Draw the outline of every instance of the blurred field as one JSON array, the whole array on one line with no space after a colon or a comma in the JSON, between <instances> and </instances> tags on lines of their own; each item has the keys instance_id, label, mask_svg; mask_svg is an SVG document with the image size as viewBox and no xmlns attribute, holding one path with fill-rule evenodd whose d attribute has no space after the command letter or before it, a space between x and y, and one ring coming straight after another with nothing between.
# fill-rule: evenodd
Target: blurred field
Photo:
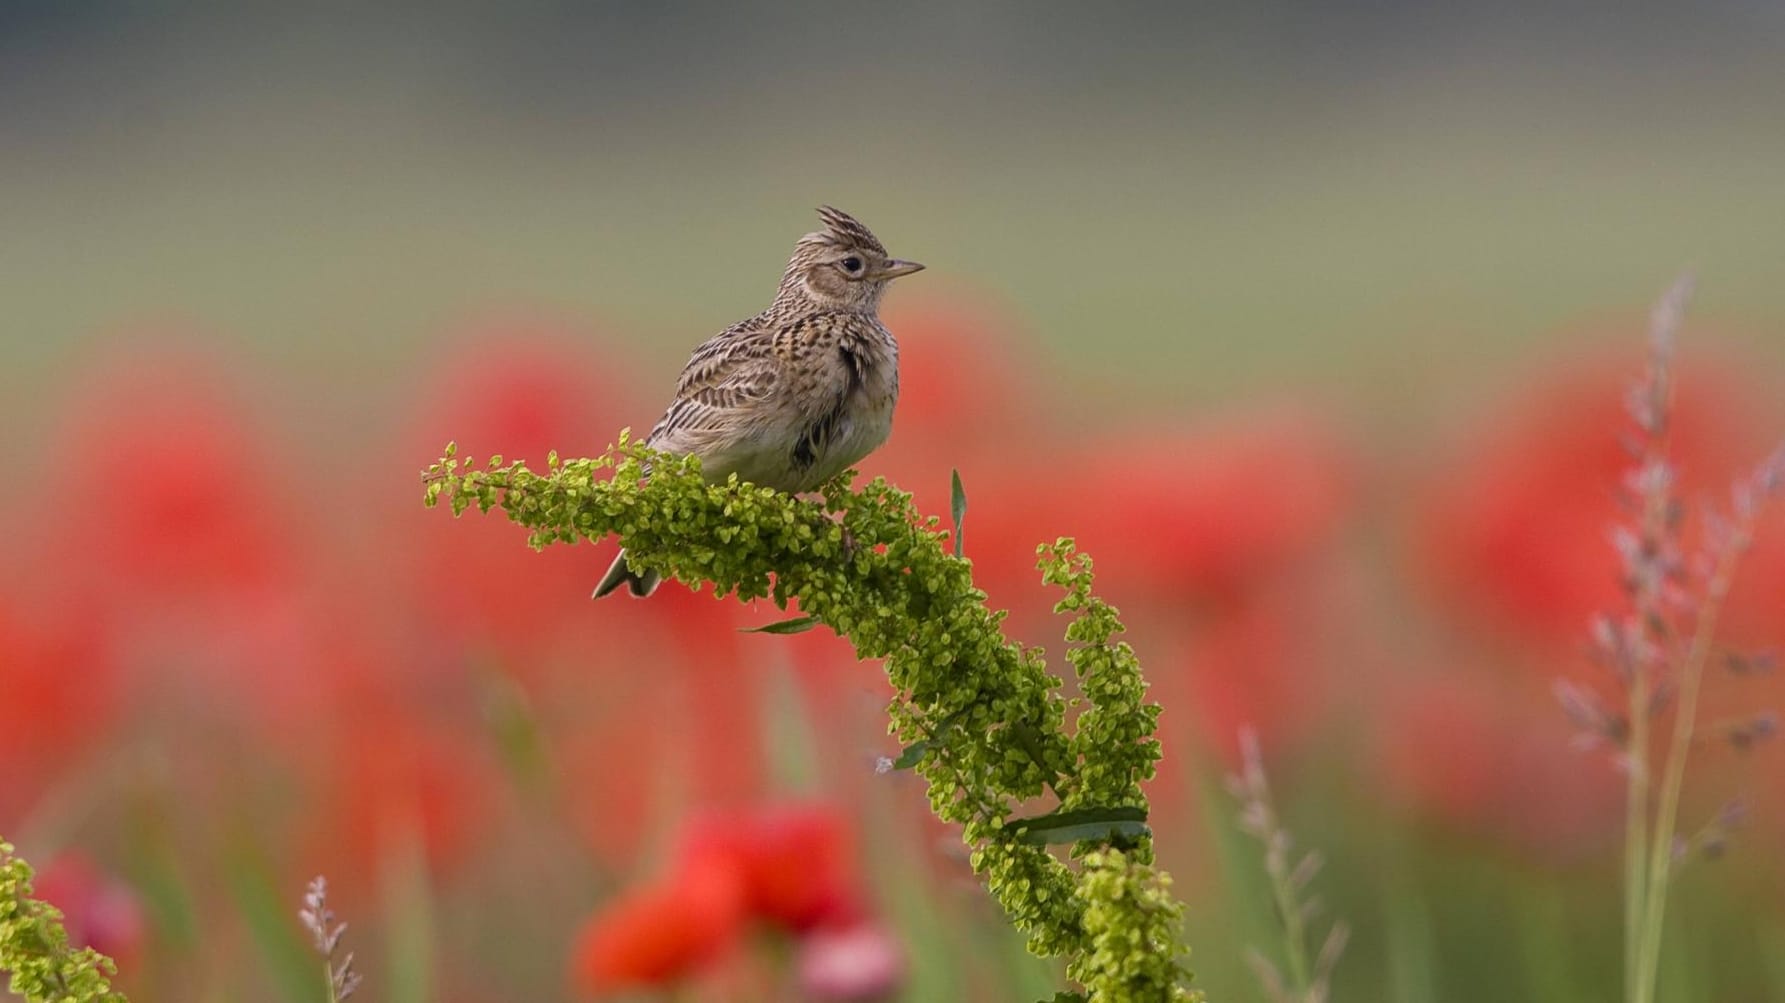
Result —
<instances>
[{"instance_id":1,"label":"blurred field","mask_svg":"<svg viewBox=\"0 0 1785 1003\"><path fill-rule=\"evenodd\" d=\"M1646 305L1683 268L1701 278L1685 337L1680 444L1692 498L1720 502L1726 481L1785 435L1784 18L1774 5L1733 0L1688 11L1638 5L1445 12L1387 3L1342 13L1309 3L1084 12L1072 5L725 8L261 15L23 4L0 11L0 441L16 472L0 506L0 830L40 863L72 858L71 900L106 882L135 998L301 999L313 968L290 921L305 879L326 870L356 931L372 1000L570 998L571 939L584 919L658 872L686 828L814 805L850 919L884 932L905 962L901 1000L1037 998L1056 984L1004 929L912 785L877 775L885 684L829 639L739 636L775 614L666 592L647 607L585 602L612 546L531 555L511 527L423 512L414 474L451 438L482 454L589 453L654 419L689 348L763 303L814 205L839 204L930 270L891 293L887 320L906 346L906 392L887 451L869 461L942 513L952 467L972 496L968 551L1021 637L1059 647L1028 558L1036 541L1073 533L1096 557L1167 713L1154 828L1189 906L1193 962L1213 1000L1258 999L1242 950L1268 941L1268 904L1219 784L1240 725L1258 725L1297 836L1328 853L1327 900L1355 928L1335 1000L1617 999L1617 780L1602 758L1573 752L1549 680L1583 672L1586 616L1619 598L1605 527L1615 514L1621 386L1639 370ZM1680 880L1663 999L1785 999L1785 791L1777 748L1705 749L1692 820L1739 792L1757 805L1726 859ZM804 938L797 930L739 944L698 982L699 999L784 999ZM1754 648L1785 644L1785 518L1774 517L1738 588L1732 634ZM1777 677L1713 682L1715 713L1750 714L1785 693Z\"/></svg>"}]
</instances>

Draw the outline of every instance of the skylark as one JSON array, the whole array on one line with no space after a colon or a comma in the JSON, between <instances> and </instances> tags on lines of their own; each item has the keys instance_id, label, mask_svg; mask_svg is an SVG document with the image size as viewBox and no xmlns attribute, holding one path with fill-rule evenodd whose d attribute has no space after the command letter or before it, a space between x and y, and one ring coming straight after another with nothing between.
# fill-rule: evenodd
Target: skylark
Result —
<instances>
[{"instance_id":1,"label":"skylark","mask_svg":"<svg viewBox=\"0 0 1785 1003\"><path fill-rule=\"evenodd\" d=\"M898 390L898 343L878 318L878 306L890 280L922 270L922 264L893 258L867 227L839 209L818 209L824 228L799 239L769 308L719 333L696 349L681 374L672 402L645 442L655 449L700 457L702 474L711 483L735 474L742 480L794 494L813 490L866 456L888 438ZM649 596L661 581L658 572L634 572L620 553L593 593L597 599L625 585L635 597Z\"/></svg>"}]
</instances>

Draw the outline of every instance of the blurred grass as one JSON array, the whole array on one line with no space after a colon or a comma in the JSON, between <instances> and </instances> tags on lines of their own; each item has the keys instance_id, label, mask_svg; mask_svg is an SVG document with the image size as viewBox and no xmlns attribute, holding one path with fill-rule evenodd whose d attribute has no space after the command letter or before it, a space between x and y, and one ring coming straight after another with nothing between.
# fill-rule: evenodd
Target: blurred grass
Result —
<instances>
[{"instance_id":1,"label":"blurred grass","mask_svg":"<svg viewBox=\"0 0 1785 1003\"><path fill-rule=\"evenodd\" d=\"M1731 339L1784 359L1785 288L1777 281L1777 219L1785 217L1785 138L1763 116L1570 131L1564 114L1492 106L1479 94L1399 120L1380 107L1337 122L1253 96L1254 106L1162 117L1021 113L985 132L943 127L886 134L853 122L814 151L771 133L713 144L674 122L635 134L534 136L485 126L446 138L450 123L298 122L267 120L201 130L91 165L1 166L9 237L0 254L4 419L36 415L79 357L70 347L147 325L193 328L307 387L331 387L328 409L309 391L280 403L309 420L344 428L383 408L428 350L467 317L525 304L586 322L668 374L699 339L765 302L792 239L809 227L811 205L834 200L870 220L895 250L931 263L932 271L893 295L899 302L966 289L1011 305L1041 352L1078 373L1076 411L1191 405L1313 385L1383 423L1432 406L1459 383L1493 382L1581 317L1634 316L1667 278L1689 265L1703 277L1697 323L1734 323Z\"/></svg>"},{"instance_id":2,"label":"blurred grass","mask_svg":"<svg viewBox=\"0 0 1785 1003\"><path fill-rule=\"evenodd\" d=\"M220 862L225 884L261 958L261 971L289 1003L313 1003L323 997L323 965L293 921L295 897L281 885L279 872L263 846L245 829L233 834Z\"/></svg>"},{"instance_id":3,"label":"blurred grass","mask_svg":"<svg viewBox=\"0 0 1785 1003\"><path fill-rule=\"evenodd\" d=\"M409 838L400 840L383 855L380 879L386 935L386 960L384 984L380 986L380 997L395 1003L424 1003L438 997L435 985L436 953L434 945L435 905L424 849L416 830L410 830Z\"/></svg>"}]
</instances>

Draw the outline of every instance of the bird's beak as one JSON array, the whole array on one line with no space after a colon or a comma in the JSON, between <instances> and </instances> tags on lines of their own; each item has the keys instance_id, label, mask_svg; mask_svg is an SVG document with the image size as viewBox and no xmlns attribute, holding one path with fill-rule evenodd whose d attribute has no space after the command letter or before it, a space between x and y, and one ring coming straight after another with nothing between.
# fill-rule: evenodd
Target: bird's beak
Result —
<instances>
[{"instance_id":1,"label":"bird's beak","mask_svg":"<svg viewBox=\"0 0 1785 1003\"><path fill-rule=\"evenodd\" d=\"M886 280L914 273L922 270L926 267L919 262L895 259L890 259L879 269L877 277L882 280Z\"/></svg>"}]
</instances>

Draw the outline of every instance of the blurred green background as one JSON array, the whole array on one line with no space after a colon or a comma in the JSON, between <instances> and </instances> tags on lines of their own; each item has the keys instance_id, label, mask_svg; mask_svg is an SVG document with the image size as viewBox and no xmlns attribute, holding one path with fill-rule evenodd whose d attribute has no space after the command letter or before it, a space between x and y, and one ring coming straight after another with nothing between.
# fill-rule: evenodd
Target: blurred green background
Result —
<instances>
[{"instance_id":1,"label":"blurred green background","mask_svg":"<svg viewBox=\"0 0 1785 1003\"><path fill-rule=\"evenodd\" d=\"M1537 373L1616 346L1635 371L1645 306L1682 269L1700 277L1687 348L1740 359L1765 399L1785 385L1785 6L1771 0L1434 6L1410 3L1010 3L386 6L334 9L75 3L0 4L0 448L26 464L62 462L42 452L72 387L97 362L171 332L246 371L255 407L328 476L331 452L414 411L418 379L475 318L511 311L587 324L636 402L655 405L692 345L765 304L791 245L823 202L857 213L896 252L930 266L892 301L978 304L1016 332L997 345L1046 375L1044 411L1062 438L1148 422L1165 430L1256 401L1300 397L1343 419L1363 464L1351 532L1312 562L1343 598L1321 606L1347 640L1318 653L1322 711L1281 765L1289 821L1335 862L1323 883L1356 930L1337 1000L1615 999L1617 921L1611 857L1537 853L1380 811L1368 773L1387 665L1534 661L1491 636L1422 626L1396 556L1408 469L1452 470L1453 427L1490 415ZM1201 981L1216 1000L1258 999L1241 951L1271 941L1253 850L1231 834L1214 755L1178 767L1166 864L1182 869ZM1669 1000L1785 998L1785 934L1772 827L1730 868L1693 875L1667 969ZM928 862L868 825L880 909L911 954L907 999L1041 997L1055 985L958 886L939 898L910 878ZM439 895L433 955L404 955L404 884L394 894L391 966L423 967L527 908L528 867L508 862ZM440 999L560 992L562 944L538 941L490 964L518 982L446 983ZM240 935L230 962L150 965L153 986L264 989ZM775 777L801 774L799 713L764 696ZM522 930L572 922L596 903L563 894ZM916 790L878 787L857 814L908 812ZM645 851L582 886L611 890L661 855ZM39 588L14 564L11 587ZM189 878L203 856L178 850Z\"/></svg>"},{"instance_id":2,"label":"blurred green background","mask_svg":"<svg viewBox=\"0 0 1785 1003\"><path fill-rule=\"evenodd\" d=\"M1564 321L1641 304L1683 267L1703 275L1700 315L1738 319L1753 342L1779 354L1785 205L1785 13L1763 0L1703 4L1474 5L1435 10L1417 4L1007 4L555 5L340 12L12 3L0 17L0 300L6 304L4 406L16 435L78 343L141 315L188 318L284 370L340 385L325 415L370 407L451 316L498 301L544 303L630 333L659 365L674 366L690 344L761 302L814 203L842 204L934 270L925 280L986 292L1014 305L1042 350L1084 376L1067 405L1088 416L1147 397L1194 401L1313 383L1401 418L1433 404L1432 366L1491 378Z\"/></svg>"}]
</instances>

